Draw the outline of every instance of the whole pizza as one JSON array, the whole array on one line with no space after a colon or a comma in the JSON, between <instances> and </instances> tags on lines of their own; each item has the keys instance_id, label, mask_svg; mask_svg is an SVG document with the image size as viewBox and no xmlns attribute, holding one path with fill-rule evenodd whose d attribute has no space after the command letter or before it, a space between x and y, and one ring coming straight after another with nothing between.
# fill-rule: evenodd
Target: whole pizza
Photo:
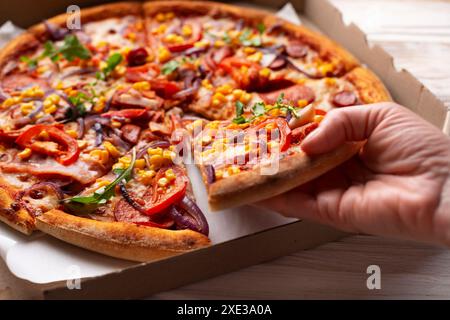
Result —
<instances>
[{"instance_id":1,"label":"whole pizza","mask_svg":"<svg viewBox=\"0 0 450 320\"><path fill-rule=\"evenodd\" d=\"M67 15L57 16L30 28L7 45L0 53L0 220L25 234L39 230L69 243L111 256L136 261L149 261L208 246L208 223L196 203L185 164L193 160L202 173L212 211L254 202L282 193L314 178L348 159L358 151L363 142L348 143L331 153L312 158L307 156L300 147L302 140L315 129L331 109L390 100L389 94L376 76L364 67L349 53L330 40L303 27L291 24L266 12L211 2L171 1L140 3L118 3L81 10L81 29L68 30L66 26Z\"/></svg>"}]
</instances>

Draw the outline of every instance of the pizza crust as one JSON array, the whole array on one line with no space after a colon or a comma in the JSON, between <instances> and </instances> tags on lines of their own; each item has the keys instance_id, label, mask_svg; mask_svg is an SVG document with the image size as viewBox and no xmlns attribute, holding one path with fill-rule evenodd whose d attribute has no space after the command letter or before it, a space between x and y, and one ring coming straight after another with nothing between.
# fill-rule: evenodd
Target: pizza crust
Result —
<instances>
[{"instance_id":1,"label":"pizza crust","mask_svg":"<svg viewBox=\"0 0 450 320\"><path fill-rule=\"evenodd\" d=\"M260 175L260 168L258 166L250 171L245 171L217 181L208 186L209 202L210 210L215 211L222 210L263 200L283 193L314 179L349 159L360 150L364 142L357 142L355 143L347 143L332 152L312 158L308 156L303 152L290 155L280 161L278 172L273 175Z\"/></svg>"},{"instance_id":2,"label":"pizza crust","mask_svg":"<svg viewBox=\"0 0 450 320\"><path fill-rule=\"evenodd\" d=\"M68 214L60 210L51 210L36 217L36 225L37 229L64 241L92 251L98 252L106 255L127 260L143 262L161 259L204 247L210 245L210 240L205 236L197 232L189 230L169 230L157 228L141 226L129 223L97 221Z\"/></svg>"},{"instance_id":3,"label":"pizza crust","mask_svg":"<svg viewBox=\"0 0 450 320\"><path fill-rule=\"evenodd\" d=\"M15 201L18 191L14 188L0 180L0 220L11 227L24 234L29 235L34 231L35 227L35 219L26 209L22 208L16 211L11 206Z\"/></svg>"},{"instance_id":4,"label":"pizza crust","mask_svg":"<svg viewBox=\"0 0 450 320\"><path fill-rule=\"evenodd\" d=\"M353 84L357 90L360 100L365 104L375 103L380 102L393 101L388 91L384 85L378 77L371 71L366 68L362 67L355 68L343 77L345 79Z\"/></svg>"}]
</instances>

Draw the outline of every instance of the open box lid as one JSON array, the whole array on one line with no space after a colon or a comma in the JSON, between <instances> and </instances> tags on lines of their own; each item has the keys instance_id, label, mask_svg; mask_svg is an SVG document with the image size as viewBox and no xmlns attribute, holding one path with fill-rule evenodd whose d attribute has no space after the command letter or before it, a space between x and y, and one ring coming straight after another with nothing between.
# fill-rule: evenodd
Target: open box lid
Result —
<instances>
[{"instance_id":1,"label":"open box lid","mask_svg":"<svg viewBox=\"0 0 450 320\"><path fill-rule=\"evenodd\" d=\"M107 275L82 280L82 290L67 290L66 281L40 287L45 298L127 298L140 297L234 270L303 249L312 247L342 237L344 234L330 228L303 221L289 224L260 232L193 252L151 263L136 265ZM392 57L379 46L370 46L363 32L355 24L345 25L340 12L326 0L293 0L292 3L306 25L311 24L349 50L379 76L387 86L395 101L408 107L436 126L448 130L446 124L447 110L437 98L406 70L395 70ZM58 6L50 2L40 5L34 16L29 15L25 17L17 12L1 8L2 16L4 15L25 26L36 21L36 17L51 16L72 2L63 0L58 2ZM247 4L266 7L276 11L287 1L279 0L250 0ZM104 3L109 1L78 0L79 5L85 6ZM23 0L34 8L32 1Z\"/></svg>"}]
</instances>

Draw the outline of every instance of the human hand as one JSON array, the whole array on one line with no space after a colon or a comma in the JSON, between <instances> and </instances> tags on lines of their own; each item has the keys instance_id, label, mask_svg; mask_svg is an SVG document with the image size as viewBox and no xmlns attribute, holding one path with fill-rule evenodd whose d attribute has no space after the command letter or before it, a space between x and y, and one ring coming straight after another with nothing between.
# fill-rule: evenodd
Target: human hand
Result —
<instances>
[{"instance_id":1,"label":"human hand","mask_svg":"<svg viewBox=\"0 0 450 320\"><path fill-rule=\"evenodd\" d=\"M450 244L450 139L435 127L405 108L393 103L381 103L332 110L318 128L302 142L302 149L311 156L317 155L331 151L346 141L368 140L359 154L343 164L313 181L286 193L256 204L272 209L286 216L307 219L334 226L347 231L354 232L403 237L419 240Z\"/></svg>"}]
</instances>

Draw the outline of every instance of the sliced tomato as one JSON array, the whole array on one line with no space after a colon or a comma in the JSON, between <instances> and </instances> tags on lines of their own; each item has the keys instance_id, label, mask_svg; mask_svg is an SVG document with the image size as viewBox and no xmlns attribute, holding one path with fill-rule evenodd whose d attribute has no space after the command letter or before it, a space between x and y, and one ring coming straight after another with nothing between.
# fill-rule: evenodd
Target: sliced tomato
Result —
<instances>
[{"instance_id":1,"label":"sliced tomato","mask_svg":"<svg viewBox=\"0 0 450 320\"><path fill-rule=\"evenodd\" d=\"M313 122L294 129L292 132L292 143L294 144L298 144L302 142L305 138L305 137L319 126L318 122Z\"/></svg>"},{"instance_id":2,"label":"sliced tomato","mask_svg":"<svg viewBox=\"0 0 450 320\"><path fill-rule=\"evenodd\" d=\"M289 147L291 143L291 130L288 125L288 124L285 119L281 118L271 118L262 122L256 126L253 130L260 130L264 128L269 124L273 124L278 128L280 137L280 142L279 140L280 147L280 151L286 151Z\"/></svg>"},{"instance_id":3,"label":"sliced tomato","mask_svg":"<svg viewBox=\"0 0 450 320\"><path fill-rule=\"evenodd\" d=\"M36 152L49 155L55 157L58 162L66 166L72 164L78 159L80 152L77 141L72 137L60 129L55 126L40 124L42 125L35 125L21 133L15 141L19 145L23 147L29 148ZM34 148L34 143L39 134L44 131L47 132L51 140L57 143L61 146L61 150L57 152L43 148L38 144Z\"/></svg>"},{"instance_id":4,"label":"sliced tomato","mask_svg":"<svg viewBox=\"0 0 450 320\"><path fill-rule=\"evenodd\" d=\"M145 209L147 215L151 216L159 213L182 200L185 195L188 182L184 172L180 169L176 167L171 167L176 176L176 178L174 183L175 184L165 191L160 191L156 182L151 190L151 199L147 201ZM155 182L159 181L159 178L163 177L168 168L163 168L165 169L160 169L158 173L155 177Z\"/></svg>"},{"instance_id":5,"label":"sliced tomato","mask_svg":"<svg viewBox=\"0 0 450 320\"><path fill-rule=\"evenodd\" d=\"M142 117L147 111L146 109L121 109L123 110L114 111L110 111L102 114L101 116L104 117L109 118L114 117L118 117L130 119L134 119Z\"/></svg>"},{"instance_id":6,"label":"sliced tomato","mask_svg":"<svg viewBox=\"0 0 450 320\"><path fill-rule=\"evenodd\" d=\"M265 88L268 82L268 78L260 76L260 71L262 67L257 63L249 61L244 59L233 57L229 57L224 59L219 63L218 67L226 72L239 84L240 88L244 89L248 91L259 91ZM242 67L246 67L247 69L245 72L241 71Z\"/></svg>"},{"instance_id":7,"label":"sliced tomato","mask_svg":"<svg viewBox=\"0 0 450 320\"><path fill-rule=\"evenodd\" d=\"M180 91L180 87L179 86L176 82L170 81L163 79L155 79L151 81L150 80L151 87L158 95L166 99L170 99L173 95L179 91Z\"/></svg>"}]
</instances>

